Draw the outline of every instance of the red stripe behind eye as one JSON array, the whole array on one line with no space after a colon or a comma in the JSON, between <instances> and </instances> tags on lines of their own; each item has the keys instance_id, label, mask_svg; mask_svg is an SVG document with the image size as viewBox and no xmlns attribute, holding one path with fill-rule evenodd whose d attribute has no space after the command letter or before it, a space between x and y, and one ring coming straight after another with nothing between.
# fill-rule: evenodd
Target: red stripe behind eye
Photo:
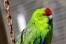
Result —
<instances>
[{"instance_id":1,"label":"red stripe behind eye","mask_svg":"<svg viewBox=\"0 0 66 44\"><path fill-rule=\"evenodd\" d=\"M39 17L42 17L44 15L39 15Z\"/></svg>"},{"instance_id":2,"label":"red stripe behind eye","mask_svg":"<svg viewBox=\"0 0 66 44\"><path fill-rule=\"evenodd\" d=\"M44 11L46 11L46 14L47 16L52 15L52 11L48 8Z\"/></svg>"},{"instance_id":3,"label":"red stripe behind eye","mask_svg":"<svg viewBox=\"0 0 66 44\"><path fill-rule=\"evenodd\" d=\"M45 15L39 15L39 17L46 16L48 15L43 14Z\"/></svg>"}]
</instances>

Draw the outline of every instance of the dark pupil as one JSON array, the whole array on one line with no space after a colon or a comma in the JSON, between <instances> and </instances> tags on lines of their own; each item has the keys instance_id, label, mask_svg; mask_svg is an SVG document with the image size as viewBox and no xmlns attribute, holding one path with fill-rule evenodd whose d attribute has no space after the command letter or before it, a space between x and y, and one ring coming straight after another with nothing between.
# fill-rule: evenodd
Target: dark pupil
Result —
<instances>
[{"instance_id":1,"label":"dark pupil","mask_svg":"<svg viewBox=\"0 0 66 44\"><path fill-rule=\"evenodd\" d=\"M44 16L46 16L46 14L41 14Z\"/></svg>"}]
</instances>

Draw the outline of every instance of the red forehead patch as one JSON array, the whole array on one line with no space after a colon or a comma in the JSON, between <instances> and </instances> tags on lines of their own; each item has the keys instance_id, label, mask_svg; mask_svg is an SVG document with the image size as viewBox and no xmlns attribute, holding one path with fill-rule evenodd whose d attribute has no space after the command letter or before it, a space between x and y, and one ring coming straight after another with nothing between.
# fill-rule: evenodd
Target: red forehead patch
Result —
<instances>
[{"instance_id":1,"label":"red forehead patch","mask_svg":"<svg viewBox=\"0 0 66 44\"><path fill-rule=\"evenodd\" d=\"M52 12L48 7L45 11L47 16L52 15Z\"/></svg>"}]
</instances>

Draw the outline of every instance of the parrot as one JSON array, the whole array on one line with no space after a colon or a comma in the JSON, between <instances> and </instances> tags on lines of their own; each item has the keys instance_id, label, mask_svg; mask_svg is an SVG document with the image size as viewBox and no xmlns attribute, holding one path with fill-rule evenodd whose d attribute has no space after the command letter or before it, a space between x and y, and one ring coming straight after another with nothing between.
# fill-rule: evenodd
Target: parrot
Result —
<instances>
[{"instance_id":1,"label":"parrot","mask_svg":"<svg viewBox=\"0 0 66 44\"><path fill-rule=\"evenodd\" d=\"M49 8L43 8L39 9L36 9L33 13L31 18L27 24L25 29L23 30L21 35L21 39L18 40L16 44L51 44L53 32L53 24L52 20L53 22L52 18L53 20L52 16L53 18L52 14L53 14L51 9Z\"/></svg>"}]
</instances>

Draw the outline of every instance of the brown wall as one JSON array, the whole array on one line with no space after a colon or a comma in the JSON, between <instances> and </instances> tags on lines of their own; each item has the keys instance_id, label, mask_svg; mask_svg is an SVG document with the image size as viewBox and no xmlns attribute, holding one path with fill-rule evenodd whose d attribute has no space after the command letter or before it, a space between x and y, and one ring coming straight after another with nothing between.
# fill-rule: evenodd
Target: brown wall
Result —
<instances>
[{"instance_id":1,"label":"brown wall","mask_svg":"<svg viewBox=\"0 0 66 44\"><path fill-rule=\"evenodd\" d=\"M1 10L0 8L0 44L8 44L7 41L7 39L5 29L3 20Z\"/></svg>"}]
</instances>

